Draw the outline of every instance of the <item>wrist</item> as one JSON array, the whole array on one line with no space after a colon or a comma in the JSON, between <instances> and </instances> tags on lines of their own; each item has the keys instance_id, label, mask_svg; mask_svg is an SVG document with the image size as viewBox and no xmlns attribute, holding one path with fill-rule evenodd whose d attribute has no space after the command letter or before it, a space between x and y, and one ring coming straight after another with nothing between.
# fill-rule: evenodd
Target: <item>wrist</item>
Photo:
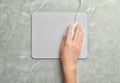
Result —
<instances>
[{"instance_id":1,"label":"wrist","mask_svg":"<svg viewBox=\"0 0 120 83\"><path fill-rule=\"evenodd\" d=\"M68 69L72 70L76 69L76 63L64 61L64 63L62 60L62 66L64 69Z\"/></svg>"},{"instance_id":2,"label":"wrist","mask_svg":"<svg viewBox=\"0 0 120 83\"><path fill-rule=\"evenodd\" d=\"M66 73L67 72L68 73L72 72L76 72L76 65L74 64L64 64L66 63L62 64L63 72Z\"/></svg>"},{"instance_id":3,"label":"wrist","mask_svg":"<svg viewBox=\"0 0 120 83\"><path fill-rule=\"evenodd\" d=\"M63 65L63 69L64 79L64 83L77 83L76 78L76 65L70 65L72 66L68 65Z\"/></svg>"}]
</instances>

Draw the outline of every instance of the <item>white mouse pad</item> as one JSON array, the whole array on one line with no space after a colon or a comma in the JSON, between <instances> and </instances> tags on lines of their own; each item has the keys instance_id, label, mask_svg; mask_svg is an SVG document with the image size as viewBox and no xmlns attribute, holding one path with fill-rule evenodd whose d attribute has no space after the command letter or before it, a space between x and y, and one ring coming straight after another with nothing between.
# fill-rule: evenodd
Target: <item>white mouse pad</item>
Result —
<instances>
[{"instance_id":1,"label":"white mouse pad","mask_svg":"<svg viewBox=\"0 0 120 83\"><path fill-rule=\"evenodd\" d=\"M35 58L59 58L60 55L59 52L62 39L63 36L66 32L69 24L72 23L74 24L74 21L75 13L59 13L51 12L53 13L47 12L44 12L40 13L33 13L32 18L32 57ZM83 59L87 57L87 15L84 13L78 13L76 18L76 22L82 24L84 32L84 38L82 47L80 57L78 58L83 58Z\"/></svg>"}]
</instances>

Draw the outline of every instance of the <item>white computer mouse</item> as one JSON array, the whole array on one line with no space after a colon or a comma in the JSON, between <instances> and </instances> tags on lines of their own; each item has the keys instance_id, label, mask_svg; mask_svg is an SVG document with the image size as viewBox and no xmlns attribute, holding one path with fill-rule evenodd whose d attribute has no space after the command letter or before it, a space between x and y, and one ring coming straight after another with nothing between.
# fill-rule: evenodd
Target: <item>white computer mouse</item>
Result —
<instances>
[{"instance_id":1,"label":"white computer mouse","mask_svg":"<svg viewBox=\"0 0 120 83\"><path fill-rule=\"evenodd\" d=\"M75 32L76 26L77 28L78 23L74 23L72 29L72 34L71 38L73 38Z\"/></svg>"}]
</instances>

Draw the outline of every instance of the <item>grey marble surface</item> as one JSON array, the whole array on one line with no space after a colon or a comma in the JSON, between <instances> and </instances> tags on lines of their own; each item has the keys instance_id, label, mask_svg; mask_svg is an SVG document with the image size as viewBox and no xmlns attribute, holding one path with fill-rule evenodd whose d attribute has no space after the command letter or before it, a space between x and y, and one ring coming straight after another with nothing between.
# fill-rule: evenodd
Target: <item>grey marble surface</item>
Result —
<instances>
[{"instance_id":1,"label":"grey marble surface","mask_svg":"<svg viewBox=\"0 0 120 83\"><path fill-rule=\"evenodd\" d=\"M61 67L60 62L58 59L45 59L35 60L31 58L31 14L34 12L73 12L77 9L78 5L78 0L0 0L0 83L63 83L63 79ZM79 12L86 12L88 15L88 47L89 57L85 60L79 60L77 66L77 77L78 83L120 83L120 29L120 0L82 0L82 4L80 9Z\"/></svg>"}]
</instances>

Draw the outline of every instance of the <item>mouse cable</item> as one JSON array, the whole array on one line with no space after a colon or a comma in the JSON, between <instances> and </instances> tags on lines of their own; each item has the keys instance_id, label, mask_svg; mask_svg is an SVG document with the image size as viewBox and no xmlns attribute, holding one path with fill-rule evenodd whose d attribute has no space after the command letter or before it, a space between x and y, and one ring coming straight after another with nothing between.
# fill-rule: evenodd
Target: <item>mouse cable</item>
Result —
<instances>
[{"instance_id":1,"label":"mouse cable","mask_svg":"<svg viewBox=\"0 0 120 83\"><path fill-rule=\"evenodd\" d=\"M81 6L81 0L77 0L79 1L79 3L78 7L75 13L74 20L74 25L76 22L77 14Z\"/></svg>"}]
</instances>

